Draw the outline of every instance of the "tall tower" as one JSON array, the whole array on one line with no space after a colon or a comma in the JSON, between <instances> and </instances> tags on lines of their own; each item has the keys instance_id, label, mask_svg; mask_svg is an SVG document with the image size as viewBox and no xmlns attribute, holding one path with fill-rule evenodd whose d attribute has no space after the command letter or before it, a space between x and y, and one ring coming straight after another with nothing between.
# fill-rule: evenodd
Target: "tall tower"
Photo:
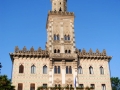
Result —
<instances>
[{"instance_id":1,"label":"tall tower","mask_svg":"<svg viewBox=\"0 0 120 90\"><path fill-rule=\"evenodd\" d=\"M63 12L67 11L67 4L66 6L67 0L51 0L52 4L52 11L63 11Z\"/></svg>"},{"instance_id":2,"label":"tall tower","mask_svg":"<svg viewBox=\"0 0 120 90\"><path fill-rule=\"evenodd\" d=\"M47 42L46 46L48 53L49 51L50 57L50 65L49 63L50 69L50 73L52 73L48 76L52 76L50 77L49 78L49 82L51 82L52 83L48 85L51 86L52 86L56 84L61 84L62 86L66 85L66 83L70 85L75 85L73 84L75 76L77 76L77 54L75 52L75 43L74 26L74 14L73 12L69 12L68 13L66 3L67 5L67 0L51 0L52 4L52 11L49 12L48 15L46 27L47 31ZM57 76L55 72L55 67L60 67L61 74L59 72ZM69 71L66 75L66 67L70 68L69 69ZM55 74L52 74L53 72ZM57 82L58 80L59 82L59 83Z\"/></svg>"},{"instance_id":3,"label":"tall tower","mask_svg":"<svg viewBox=\"0 0 120 90\"><path fill-rule=\"evenodd\" d=\"M48 36L47 40L47 44L46 46L49 52L52 53L74 53L75 49L75 42L74 27L74 14L71 12L67 12L66 9L67 7L66 6L67 0L51 0L52 4L52 12L51 10L48 14L47 25L47 36Z\"/></svg>"}]
</instances>

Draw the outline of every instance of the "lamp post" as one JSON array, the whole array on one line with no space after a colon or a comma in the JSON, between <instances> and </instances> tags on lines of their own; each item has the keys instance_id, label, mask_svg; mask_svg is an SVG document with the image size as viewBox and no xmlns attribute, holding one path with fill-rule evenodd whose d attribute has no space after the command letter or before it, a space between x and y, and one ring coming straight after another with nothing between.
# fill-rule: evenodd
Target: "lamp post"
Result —
<instances>
[{"instance_id":1,"label":"lamp post","mask_svg":"<svg viewBox=\"0 0 120 90\"><path fill-rule=\"evenodd\" d=\"M0 62L0 73L1 75L1 70L2 66Z\"/></svg>"}]
</instances>

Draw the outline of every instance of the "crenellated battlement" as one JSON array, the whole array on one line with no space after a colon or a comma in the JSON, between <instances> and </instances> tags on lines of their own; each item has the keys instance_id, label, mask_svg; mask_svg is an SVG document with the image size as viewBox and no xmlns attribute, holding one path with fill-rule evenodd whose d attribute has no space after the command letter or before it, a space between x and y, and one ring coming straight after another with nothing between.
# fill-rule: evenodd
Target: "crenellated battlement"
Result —
<instances>
[{"instance_id":1,"label":"crenellated battlement","mask_svg":"<svg viewBox=\"0 0 120 90\"><path fill-rule=\"evenodd\" d=\"M97 48L96 52L93 52L93 50L91 48L88 52L84 49L80 50L76 49L76 52L80 58L86 58L97 59L95 58L100 59L109 59L109 61L112 57L111 56L107 56L106 50L104 48L102 52L100 52Z\"/></svg>"},{"instance_id":2,"label":"crenellated battlement","mask_svg":"<svg viewBox=\"0 0 120 90\"><path fill-rule=\"evenodd\" d=\"M54 11L49 11L48 15L65 15L70 16L74 16L74 13L72 12L66 12Z\"/></svg>"},{"instance_id":3,"label":"crenellated battlement","mask_svg":"<svg viewBox=\"0 0 120 90\"><path fill-rule=\"evenodd\" d=\"M14 53L10 53L11 58L13 59L15 57L49 57L49 54L47 50L42 50L39 46L38 50L35 50L34 47L31 47L30 50L26 50L28 49L24 46L22 50L21 51L17 45L15 48L15 49Z\"/></svg>"}]
</instances>

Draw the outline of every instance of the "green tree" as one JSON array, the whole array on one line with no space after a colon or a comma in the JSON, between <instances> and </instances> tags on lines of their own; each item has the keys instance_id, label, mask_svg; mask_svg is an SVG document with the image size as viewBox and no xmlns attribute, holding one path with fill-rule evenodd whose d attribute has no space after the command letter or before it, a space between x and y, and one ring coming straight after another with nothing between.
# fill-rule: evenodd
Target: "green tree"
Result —
<instances>
[{"instance_id":1,"label":"green tree","mask_svg":"<svg viewBox=\"0 0 120 90\"><path fill-rule=\"evenodd\" d=\"M120 90L120 79L117 77L111 77L112 90Z\"/></svg>"},{"instance_id":2,"label":"green tree","mask_svg":"<svg viewBox=\"0 0 120 90\"><path fill-rule=\"evenodd\" d=\"M15 87L11 85L11 80L9 79L8 78L6 75L0 75L0 90L16 90L14 89Z\"/></svg>"}]
</instances>

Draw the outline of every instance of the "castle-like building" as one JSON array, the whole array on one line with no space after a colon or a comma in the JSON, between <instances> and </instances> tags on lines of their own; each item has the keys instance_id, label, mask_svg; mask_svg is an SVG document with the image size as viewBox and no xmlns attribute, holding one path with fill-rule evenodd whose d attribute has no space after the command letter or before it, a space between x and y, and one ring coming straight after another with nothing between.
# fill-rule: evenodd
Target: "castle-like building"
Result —
<instances>
[{"instance_id":1,"label":"castle-like building","mask_svg":"<svg viewBox=\"0 0 120 90\"><path fill-rule=\"evenodd\" d=\"M47 32L47 37L46 50L42 50L41 48L38 48L38 50L34 50L33 46L29 51L25 46L21 51L19 47L15 47L15 52L10 54L13 66L12 69L12 82L15 87L16 90L37 90L37 87L42 86L46 87L50 87L59 86L64 87L68 85L71 87L92 87L96 90L112 90L111 87L110 77L109 62L111 58L111 56L107 56L106 52L104 49L101 53L97 48L96 52L93 52L91 48L87 53L85 49L81 50L77 49L75 45L74 21L75 16L73 12L68 12L67 9L67 0L51 0L52 4L52 9L48 14L46 26Z\"/></svg>"}]
</instances>

